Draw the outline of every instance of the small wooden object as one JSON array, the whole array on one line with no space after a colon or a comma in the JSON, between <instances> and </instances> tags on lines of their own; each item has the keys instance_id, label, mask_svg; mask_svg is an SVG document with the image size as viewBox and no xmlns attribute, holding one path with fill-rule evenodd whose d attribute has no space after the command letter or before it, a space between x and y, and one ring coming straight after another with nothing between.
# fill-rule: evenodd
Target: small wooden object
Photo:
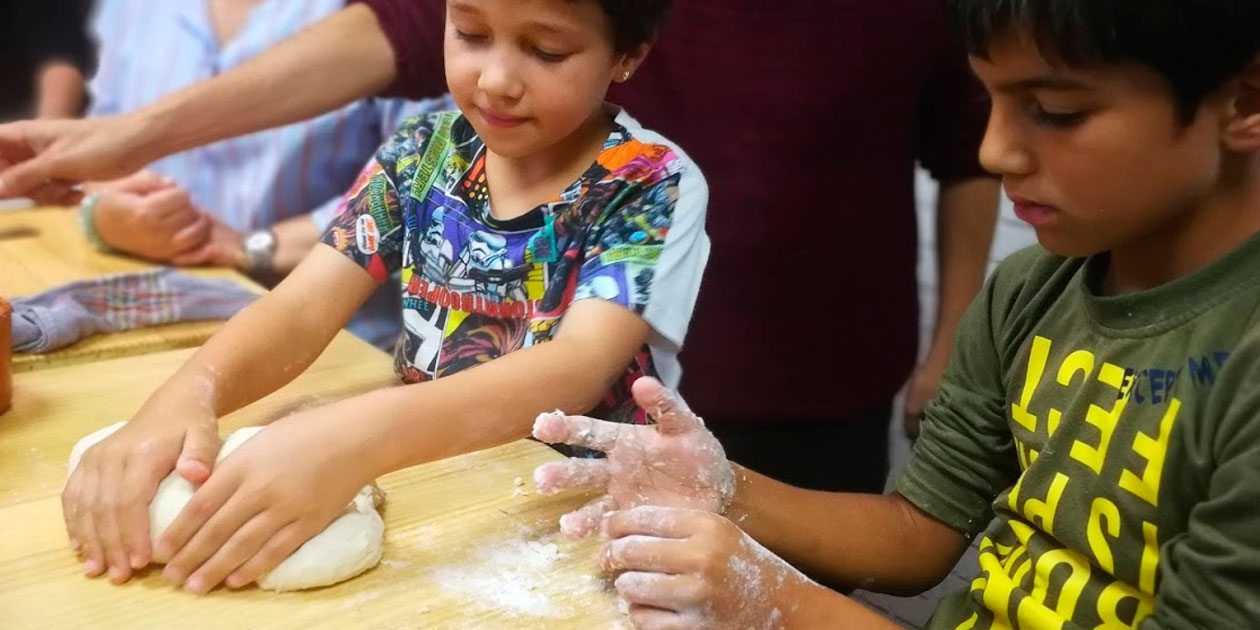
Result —
<instances>
[{"instance_id":1,"label":"small wooden object","mask_svg":"<svg viewBox=\"0 0 1260 630\"><path fill-rule=\"evenodd\" d=\"M11 305L4 299L0 297L0 414L4 413L10 407L12 396L12 342Z\"/></svg>"}]
</instances>

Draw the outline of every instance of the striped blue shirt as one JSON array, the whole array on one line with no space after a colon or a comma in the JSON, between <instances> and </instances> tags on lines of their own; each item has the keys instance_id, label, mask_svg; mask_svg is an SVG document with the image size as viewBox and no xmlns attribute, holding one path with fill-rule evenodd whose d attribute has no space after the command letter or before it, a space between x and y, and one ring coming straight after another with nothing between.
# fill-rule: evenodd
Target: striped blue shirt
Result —
<instances>
[{"instance_id":1,"label":"striped blue shirt","mask_svg":"<svg viewBox=\"0 0 1260 630\"><path fill-rule=\"evenodd\" d=\"M162 159L149 168L169 176L188 190L194 203L239 232L265 227L309 212L322 230L336 214L343 195L363 166L405 118L428 111L454 108L446 98L419 103L395 99L367 99L310 120L216 143ZM90 86L93 102L88 115L107 115L133 111L177 90L230 70L343 7L345 0L264 0L258 3L234 38L224 44L215 36L207 0L100 0L91 25L100 47L100 67ZM397 333L400 313L395 297L391 314L381 305L376 324L365 326L360 316L351 329L378 345L387 345Z\"/></svg>"}]
</instances>

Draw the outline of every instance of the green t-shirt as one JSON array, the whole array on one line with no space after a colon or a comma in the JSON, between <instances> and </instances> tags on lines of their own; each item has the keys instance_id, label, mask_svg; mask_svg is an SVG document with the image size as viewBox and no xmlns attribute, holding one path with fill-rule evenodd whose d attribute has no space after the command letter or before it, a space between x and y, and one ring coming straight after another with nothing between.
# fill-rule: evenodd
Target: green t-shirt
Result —
<instances>
[{"instance_id":1,"label":"green t-shirt","mask_svg":"<svg viewBox=\"0 0 1260 630\"><path fill-rule=\"evenodd\" d=\"M1260 626L1260 238L1256 237L1199 273L1141 293L1106 297L1097 294L1105 259L1063 259L1036 248L1017 253L1001 265L969 311L960 330L956 353L938 397L928 408L921 438L897 490L922 510L972 537L988 526L980 546L979 575L969 590L944 599L928 626L933 629L1048 628L1237 629Z\"/></svg>"}]
</instances>

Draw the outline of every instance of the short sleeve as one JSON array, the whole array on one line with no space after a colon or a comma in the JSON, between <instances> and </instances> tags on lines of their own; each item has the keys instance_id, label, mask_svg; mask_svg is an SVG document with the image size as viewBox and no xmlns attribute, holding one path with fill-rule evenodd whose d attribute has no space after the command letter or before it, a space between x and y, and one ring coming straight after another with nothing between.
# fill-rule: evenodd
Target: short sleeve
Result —
<instances>
[{"instance_id":1,"label":"short sleeve","mask_svg":"<svg viewBox=\"0 0 1260 630\"><path fill-rule=\"evenodd\" d=\"M395 53L396 80L382 92L382 96L404 97L417 100L437 97L446 91L444 63L445 2L441 0L351 0L348 4L361 2L375 13L381 29Z\"/></svg>"},{"instance_id":2,"label":"short sleeve","mask_svg":"<svg viewBox=\"0 0 1260 630\"><path fill-rule=\"evenodd\" d=\"M955 349L938 395L926 408L920 436L915 444L912 458L896 486L897 492L927 514L972 538L988 525L992 518L992 503L998 494L1013 484L1019 473L1013 438L1005 411L1006 397L998 348L1006 300L1002 286L1017 281L1023 269L1013 269L1009 258L993 275L966 313L960 325Z\"/></svg>"},{"instance_id":3,"label":"short sleeve","mask_svg":"<svg viewBox=\"0 0 1260 630\"><path fill-rule=\"evenodd\" d=\"M322 238L322 242L334 248L370 273L377 282L383 283L390 275L401 268L405 231L403 220L403 206L409 194L417 160L408 158L421 155L436 121L436 117L417 117L407 121L378 150L362 171L343 199L343 205Z\"/></svg>"},{"instance_id":4,"label":"short sleeve","mask_svg":"<svg viewBox=\"0 0 1260 630\"><path fill-rule=\"evenodd\" d=\"M1192 508L1186 532L1166 541L1161 549L1160 574L1153 613L1138 626L1142 630L1193 628L1255 628L1260 599L1260 529L1257 525L1257 507L1260 503L1260 333L1253 322L1252 333L1231 356L1213 388L1213 398L1202 417L1214 419L1212 435L1203 440L1204 459L1216 462L1207 485L1207 498Z\"/></svg>"},{"instance_id":5,"label":"short sleeve","mask_svg":"<svg viewBox=\"0 0 1260 630\"><path fill-rule=\"evenodd\" d=\"M983 87L969 69L964 48L954 38L948 38L921 100L917 154L924 168L938 181L949 182L988 175L979 162L979 150L987 125L991 103Z\"/></svg>"},{"instance_id":6,"label":"short sleeve","mask_svg":"<svg viewBox=\"0 0 1260 630\"><path fill-rule=\"evenodd\" d=\"M694 307L709 252L709 242L704 227L709 190L703 176L695 165L687 164L675 172L646 187L622 204L599 226L598 235L587 242L574 300L600 298L619 304L641 315L659 338L675 349L681 348Z\"/></svg>"}]
</instances>

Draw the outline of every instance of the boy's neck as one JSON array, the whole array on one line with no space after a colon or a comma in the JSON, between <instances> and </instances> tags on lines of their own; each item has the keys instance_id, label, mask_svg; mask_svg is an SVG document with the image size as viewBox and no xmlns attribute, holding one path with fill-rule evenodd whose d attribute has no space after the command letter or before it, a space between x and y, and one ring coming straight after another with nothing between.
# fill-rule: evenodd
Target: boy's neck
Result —
<instances>
[{"instance_id":1,"label":"boy's neck","mask_svg":"<svg viewBox=\"0 0 1260 630\"><path fill-rule=\"evenodd\" d=\"M587 171L600 154L611 129L610 117L601 107L573 133L564 139L538 152L525 156L513 158L501 156L488 149L486 156L486 176L490 195L492 216L499 220L510 220L550 201Z\"/></svg>"},{"instance_id":2,"label":"boy's neck","mask_svg":"<svg viewBox=\"0 0 1260 630\"><path fill-rule=\"evenodd\" d=\"M1106 295L1121 295L1150 289L1194 273L1208 266L1235 249L1260 230L1260 171L1254 159L1243 165L1235 165L1235 172L1225 174L1219 189L1185 212L1182 219L1130 246L1111 250L1102 289Z\"/></svg>"}]
</instances>

